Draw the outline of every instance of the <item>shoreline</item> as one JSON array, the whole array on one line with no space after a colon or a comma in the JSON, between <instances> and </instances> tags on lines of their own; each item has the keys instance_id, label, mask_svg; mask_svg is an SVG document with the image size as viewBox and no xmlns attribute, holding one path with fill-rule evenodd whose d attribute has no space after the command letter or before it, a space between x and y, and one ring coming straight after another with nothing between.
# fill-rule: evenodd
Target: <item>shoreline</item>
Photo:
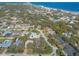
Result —
<instances>
[{"instance_id":1,"label":"shoreline","mask_svg":"<svg viewBox=\"0 0 79 59\"><path fill-rule=\"evenodd\" d=\"M69 13L77 15L79 15L79 11L74 11L68 10L57 8L50 7L42 5L38 5L34 4L31 2L22 2L22 4L16 4L20 2L18 2L16 3L11 3L13 4L9 3L5 3L5 4L10 5L30 5L38 7L47 8L47 9L60 10L62 12ZM3 5L2 3L1 5Z\"/></svg>"},{"instance_id":2,"label":"shoreline","mask_svg":"<svg viewBox=\"0 0 79 59\"><path fill-rule=\"evenodd\" d=\"M41 5L36 5L31 3L29 4L37 7L47 8L48 9L59 10L66 13L71 13L72 14L79 15L79 11L71 11L62 9L56 8L48 7Z\"/></svg>"}]
</instances>

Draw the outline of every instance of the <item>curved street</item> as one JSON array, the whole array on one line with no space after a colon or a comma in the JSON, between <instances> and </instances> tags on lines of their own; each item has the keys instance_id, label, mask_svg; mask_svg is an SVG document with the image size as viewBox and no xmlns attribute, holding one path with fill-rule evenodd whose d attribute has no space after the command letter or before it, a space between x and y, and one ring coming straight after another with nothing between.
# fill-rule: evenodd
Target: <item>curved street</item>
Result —
<instances>
[{"instance_id":1,"label":"curved street","mask_svg":"<svg viewBox=\"0 0 79 59\"><path fill-rule=\"evenodd\" d=\"M23 54L24 55L28 54L27 53L27 44L29 43L33 43L33 40L27 40L25 43L25 48Z\"/></svg>"},{"instance_id":2,"label":"curved street","mask_svg":"<svg viewBox=\"0 0 79 59\"><path fill-rule=\"evenodd\" d=\"M57 56L56 51L58 48L54 46L53 46L49 43L47 38L41 30L38 30L44 39L47 44L52 48L52 53L49 55L56 56L56 54Z\"/></svg>"}]
</instances>

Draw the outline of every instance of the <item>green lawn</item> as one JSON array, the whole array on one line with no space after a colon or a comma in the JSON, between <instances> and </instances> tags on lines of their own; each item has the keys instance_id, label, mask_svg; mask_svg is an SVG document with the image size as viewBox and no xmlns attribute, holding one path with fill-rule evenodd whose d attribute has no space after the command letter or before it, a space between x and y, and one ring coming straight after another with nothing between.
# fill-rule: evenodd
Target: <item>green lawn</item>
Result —
<instances>
[{"instance_id":1,"label":"green lawn","mask_svg":"<svg viewBox=\"0 0 79 59\"><path fill-rule=\"evenodd\" d=\"M4 41L6 38L4 37L0 37L0 42Z\"/></svg>"},{"instance_id":2,"label":"green lawn","mask_svg":"<svg viewBox=\"0 0 79 59\"><path fill-rule=\"evenodd\" d=\"M22 53L23 51L23 46L19 45L20 46L13 46L9 47L7 53Z\"/></svg>"},{"instance_id":3,"label":"green lawn","mask_svg":"<svg viewBox=\"0 0 79 59\"><path fill-rule=\"evenodd\" d=\"M30 44L30 42L27 46L28 50L28 54L50 54L52 52L52 48L48 46L46 42L42 39L41 40L43 41L38 41L41 43L38 49L36 46L37 44L36 45L35 40L33 44Z\"/></svg>"}]
</instances>

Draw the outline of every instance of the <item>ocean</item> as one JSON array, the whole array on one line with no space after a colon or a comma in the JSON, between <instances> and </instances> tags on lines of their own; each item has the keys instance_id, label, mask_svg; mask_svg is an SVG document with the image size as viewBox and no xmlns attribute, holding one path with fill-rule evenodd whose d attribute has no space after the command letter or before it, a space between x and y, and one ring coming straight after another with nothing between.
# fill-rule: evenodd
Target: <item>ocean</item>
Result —
<instances>
[{"instance_id":1,"label":"ocean","mask_svg":"<svg viewBox=\"0 0 79 59\"><path fill-rule=\"evenodd\" d=\"M40 6L51 7L49 8L62 9L68 11L79 12L79 2L28 2L34 5ZM0 4L27 4L27 2L0 2Z\"/></svg>"},{"instance_id":2,"label":"ocean","mask_svg":"<svg viewBox=\"0 0 79 59\"><path fill-rule=\"evenodd\" d=\"M52 8L61 9L69 11L78 12L79 12L79 2L32 2L32 4L37 5L39 5Z\"/></svg>"}]
</instances>

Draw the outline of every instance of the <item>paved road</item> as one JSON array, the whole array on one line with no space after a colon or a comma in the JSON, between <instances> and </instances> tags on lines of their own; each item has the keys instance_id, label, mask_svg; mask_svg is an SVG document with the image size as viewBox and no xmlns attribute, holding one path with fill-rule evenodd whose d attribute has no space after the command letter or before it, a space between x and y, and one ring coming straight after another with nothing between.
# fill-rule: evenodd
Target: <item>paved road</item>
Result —
<instances>
[{"instance_id":1,"label":"paved road","mask_svg":"<svg viewBox=\"0 0 79 59\"><path fill-rule=\"evenodd\" d=\"M29 43L33 43L33 40L27 40L25 43L25 48L23 54L24 55L28 54L27 53L27 44Z\"/></svg>"},{"instance_id":2,"label":"paved road","mask_svg":"<svg viewBox=\"0 0 79 59\"><path fill-rule=\"evenodd\" d=\"M2 54L6 54L7 50L7 48L5 48Z\"/></svg>"},{"instance_id":3,"label":"paved road","mask_svg":"<svg viewBox=\"0 0 79 59\"><path fill-rule=\"evenodd\" d=\"M38 30L44 39L47 44L52 48L52 53L50 55L56 56L57 54L56 55L56 51L58 48L54 46L53 46L49 43L47 38L41 30Z\"/></svg>"}]
</instances>

